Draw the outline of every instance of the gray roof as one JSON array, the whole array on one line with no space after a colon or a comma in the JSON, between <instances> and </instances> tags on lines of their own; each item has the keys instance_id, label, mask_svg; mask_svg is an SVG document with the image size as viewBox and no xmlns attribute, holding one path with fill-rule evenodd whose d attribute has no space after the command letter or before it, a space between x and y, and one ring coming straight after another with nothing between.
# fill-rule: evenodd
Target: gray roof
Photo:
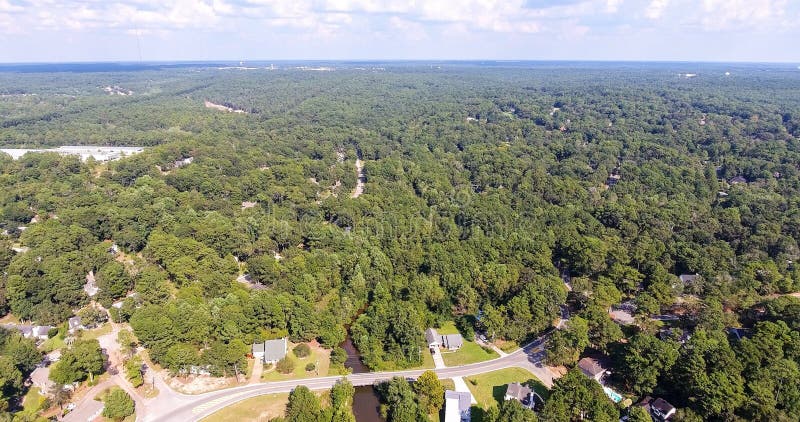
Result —
<instances>
[{"instance_id":1,"label":"gray roof","mask_svg":"<svg viewBox=\"0 0 800 422\"><path fill-rule=\"evenodd\" d=\"M264 351L264 343L254 343L252 346L252 352L253 354L258 353L263 353Z\"/></svg>"},{"instance_id":2,"label":"gray roof","mask_svg":"<svg viewBox=\"0 0 800 422\"><path fill-rule=\"evenodd\" d=\"M650 403L650 407L657 410L662 414L665 415L674 410L675 410L674 406L673 406L665 400L661 398L657 398Z\"/></svg>"},{"instance_id":3,"label":"gray roof","mask_svg":"<svg viewBox=\"0 0 800 422\"><path fill-rule=\"evenodd\" d=\"M33 326L29 325L4 324L2 327L9 330L16 330L23 334L23 336L30 336L32 332L32 327Z\"/></svg>"},{"instance_id":4,"label":"gray roof","mask_svg":"<svg viewBox=\"0 0 800 422\"><path fill-rule=\"evenodd\" d=\"M287 350L287 341L286 337L281 339L269 340L265 341L263 345L264 349L264 361L277 361L282 359L286 356Z\"/></svg>"},{"instance_id":5,"label":"gray roof","mask_svg":"<svg viewBox=\"0 0 800 422\"><path fill-rule=\"evenodd\" d=\"M521 402L527 399L532 392L532 390L528 387L515 382L516 383L510 383L507 388L506 396L512 397L516 399Z\"/></svg>"},{"instance_id":6,"label":"gray roof","mask_svg":"<svg viewBox=\"0 0 800 422\"><path fill-rule=\"evenodd\" d=\"M445 400L450 399L454 399L458 400L459 404L459 410L462 412L466 410L470 409L472 396L469 392L459 392L450 390L446 390L445 395Z\"/></svg>"},{"instance_id":7,"label":"gray roof","mask_svg":"<svg viewBox=\"0 0 800 422\"><path fill-rule=\"evenodd\" d=\"M693 282L699 278L700 276L697 274L681 274L679 277L680 280L685 283L689 283Z\"/></svg>"},{"instance_id":8,"label":"gray roof","mask_svg":"<svg viewBox=\"0 0 800 422\"><path fill-rule=\"evenodd\" d=\"M32 334L37 337L46 336L48 335L49 331L56 327L45 325L43 326L34 326L32 329Z\"/></svg>"},{"instance_id":9,"label":"gray roof","mask_svg":"<svg viewBox=\"0 0 800 422\"><path fill-rule=\"evenodd\" d=\"M439 343L442 341L441 340L436 330L432 328L428 328L425 333L425 337L429 345L430 344L435 343Z\"/></svg>"},{"instance_id":10,"label":"gray roof","mask_svg":"<svg viewBox=\"0 0 800 422\"><path fill-rule=\"evenodd\" d=\"M606 371L597 359L585 357L578 362L578 366L584 373L593 377Z\"/></svg>"},{"instance_id":11,"label":"gray roof","mask_svg":"<svg viewBox=\"0 0 800 422\"><path fill-rule=\"evenodd\" d=\"M68 319L68 321L69 329L73 329L77 328L81 326L81 319L78 315Z\"/></svg>"},{"instance_id":12,"label":"gray roof","mask_svg":"<svg viewBox=\"0 0 800 422\"><path fill-rule=\"evenodd\" d=\"M450 348L458 348L462 347L463 343L463 338L461 334L449 334L442 336L442 343L445 347Z\"/></svg>"}]
</instances>

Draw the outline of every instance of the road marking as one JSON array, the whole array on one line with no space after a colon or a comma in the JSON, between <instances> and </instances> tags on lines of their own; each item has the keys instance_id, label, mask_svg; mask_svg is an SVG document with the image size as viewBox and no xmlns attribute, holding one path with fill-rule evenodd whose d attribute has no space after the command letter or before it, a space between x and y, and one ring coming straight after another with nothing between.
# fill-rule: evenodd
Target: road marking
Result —
<instances>
[{"instance_id":1,"label":"road marking","mask_svg":"<svg viewBox=\"0 0 800 422\"><path fill-rule=\"evenodd\" d=\"M207 402L197 406L192 409L192 414L198 414L203 412L208 409L224 402L231 399L241 396L248 393L248 391L243 391L245 392L241 392L224 396Z\"/></svg>"}]
</instances>

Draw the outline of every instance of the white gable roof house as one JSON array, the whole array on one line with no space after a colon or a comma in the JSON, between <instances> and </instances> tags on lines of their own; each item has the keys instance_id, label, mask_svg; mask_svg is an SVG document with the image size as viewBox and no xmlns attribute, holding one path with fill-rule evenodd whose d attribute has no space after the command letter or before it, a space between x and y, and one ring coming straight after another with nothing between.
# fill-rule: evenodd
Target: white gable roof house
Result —
<instances>
[{"instance_id":1,"label":"white gable roof house","mask_svg":"<svg viewBox=\"0 0 800 422\"><path fill-rule=\"evenodd\" d=\"M262 343L254 343L252 346L252 354L254 358L260 360L266 364L275 364L286 356L288 352L288 343L287 338L284 338L272 340L268 340Z\"/></svg>"},{"instance_id":2,"label":"white gable roof house","mask_svg":"<svg viewBox=\"0 0 800 422\"><path fill-rule=\"evenodd\" d=\"M471 394L468 392L460 392L449 390L445 390L445 417L444 422L465 422L471 420L470 409L472 398Z\"/></svg>"},{"instance_id":3,"label":"white gable roof house","mask_svg":"<svg viewBox=\"0 0 800 422\"><path fill-rule=\"evenodd\" d=\"M463 345L463 336L460 334L453 334L441 335L433 328L428 328L425 333L426 340L430 349L438 348L440 347L452 351L460 349Z\"/></svg>"}]
</instances>

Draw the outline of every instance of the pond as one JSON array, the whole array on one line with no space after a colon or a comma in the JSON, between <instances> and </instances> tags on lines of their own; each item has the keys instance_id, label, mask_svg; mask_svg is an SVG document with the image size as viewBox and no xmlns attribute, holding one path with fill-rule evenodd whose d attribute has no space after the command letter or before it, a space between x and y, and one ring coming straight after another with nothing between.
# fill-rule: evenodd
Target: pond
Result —
<instances>
[{"instance_id":1,"label":"pond","mask_svg":"<svg viewBox=\"0 0 800 422\"><path fill-rule=\"evenodd\" d=\"M360 386L355 388L355 392L353 402L353 413L357 422L386 422L380 415L379 411L380 403L377 395L372 386Z\"/></svg>"}]
</instances>

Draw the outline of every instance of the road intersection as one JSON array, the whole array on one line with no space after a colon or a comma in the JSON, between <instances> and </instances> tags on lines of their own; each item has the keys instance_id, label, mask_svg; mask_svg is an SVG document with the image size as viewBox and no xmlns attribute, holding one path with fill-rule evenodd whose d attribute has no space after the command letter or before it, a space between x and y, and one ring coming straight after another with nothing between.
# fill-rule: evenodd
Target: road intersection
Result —
<instances>
[{"instance_id":1,"label":"road intersection","mask_svg":"<svg viewBox=\"0 0 800 422\"><path fill-rule=\"evenodd\" d=\"M312 390L330 389L343 376L332 376L268 382L258 382L231 388L194 395L180 393L174 390L157 374L151 370L146 377L160 393L154 398L142 398L117 372L114 364L114 372L109 380L93 388L79 404L76 409L63 419L67 422L82 422L92 420L103 404L91 400L97 392L116 384L130 393L136 402L136 420L143 422L198 421L226 407L246 399L268 394L289 392L302 385ZM348 375L347 379L355 386L371 385L398 376L414 380L426 370L433 370L440 379L469 376L512 367L518 367L528 370L549 388L557 376L543 364L545 335L520 349L489 361L444 368L362 373ZM106 352L113 356L118 346L109 339L116 338L117 328L108 337Z\"/></svg>"}]
</instances>

